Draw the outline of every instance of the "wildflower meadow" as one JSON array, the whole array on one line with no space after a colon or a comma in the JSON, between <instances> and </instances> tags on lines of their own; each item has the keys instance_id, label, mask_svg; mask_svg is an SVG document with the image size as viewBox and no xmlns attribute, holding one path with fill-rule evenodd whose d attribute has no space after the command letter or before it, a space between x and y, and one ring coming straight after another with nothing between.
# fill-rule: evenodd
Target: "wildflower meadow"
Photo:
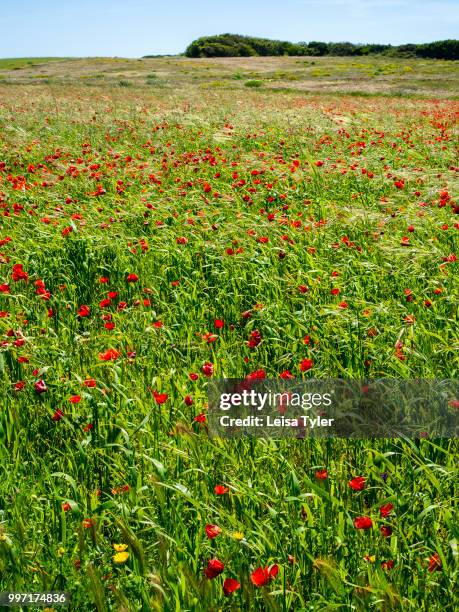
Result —
<instances>
[{"instance_id":1,"label":"wildflower meadow","mask_svg":"<svg viewBox=\"0 0 459 612\"><path fill-rule=\"evenodd\" d=\"M366 610L452 611L458 609L458 447L456 438L384 439L224 439L208 436L207 387L213 378L459 378L459 345L457 96L450 90L455 63L429 60L365 60L289 58L103 60L46 60L41 64L0 65L0 592L61 591L71 593L69 611ZM432 85L426 75L433 67L444 84ZM459 409L459 398L450 398L451 411Z\"/></svg>"}]
</instances>

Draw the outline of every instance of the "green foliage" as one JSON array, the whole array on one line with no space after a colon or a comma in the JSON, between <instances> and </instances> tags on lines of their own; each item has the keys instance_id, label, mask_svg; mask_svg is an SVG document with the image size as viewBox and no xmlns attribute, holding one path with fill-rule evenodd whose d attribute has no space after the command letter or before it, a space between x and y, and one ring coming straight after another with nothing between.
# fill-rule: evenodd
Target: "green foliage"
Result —
<instances>
[{"instance_id":1,"label":"green foliage","mask_svg":"<svg viewBox=\"0 0 459 612\"><path fill-rule=\"evenodd\" d=\"M191 43L185 51L186 57L223 57L262 56L322 56L326 55L337 56L359 56L373 54L385 54L395 56L407 56L454 60L459 59L459 40L446 40L423 44L408 44L397 46L378 44L355 44L348 42L334 42L328 43L315 41L295 43L231 34L223 34L199 38Z\"/></svg>"}]
</instances>

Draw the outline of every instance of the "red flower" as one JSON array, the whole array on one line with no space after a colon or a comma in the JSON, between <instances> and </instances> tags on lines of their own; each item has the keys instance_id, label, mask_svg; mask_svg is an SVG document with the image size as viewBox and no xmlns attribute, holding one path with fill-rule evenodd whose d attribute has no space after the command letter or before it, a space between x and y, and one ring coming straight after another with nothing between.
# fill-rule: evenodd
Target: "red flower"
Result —
<instances>
[{"instance_id":1,"label":"red flower","mask_svg":"<svg viewBox=\"0 0 459 612\"><path fill-rule=\"evenodd\" d=\"M259 369L247 375L246 379L249 380L258 380L265 379L266 377L266 373L263 369Z\"/></svg>"},{"instance_id":2,"label":"red flower","mask_svg":"<svg viewBox=\"0 0 459 612\"><path fill-rule=\"evenodd\" d=\"M442 563L438 554L439 553L434 553L429 559L428 571L430 572L437 571L441 570L442 566Z\"/></svg>"},{"instance_id":3,"label":"red flower","mask_svg":"<svg viewBox=\"0 0 459 612\"><path fill-rule=\"evenodd\" d=\"M159 393L155 391L153 391L153 395L156 402L160 405L166 402L168 398L168 395L164 393Z\"/></svg>"},{"instance_id":4,"label":"red flower","mask_svg":"<svg viewBox=\"0 0 459 612\"><path fill-rule=\"evenodd\" d=\"M47 387L44 381L43 380L39 380L35 382L34 387L36 393L41 394L47 391Z\"/></svg>"},{"instance_id":5,"label":"red flower","mask_svg":"<svg viewBox=\"0 0 459 612\"><path fill-rule=\"evenodd\" d=\"M360 491L364 489L366 480L364 477L356 477L348 482L348 486L351 488L356 491Z\"/></svg>"},{"instance_id":6,"label":"red flower","mask_svg":"<svg viewBox=\"0 0 459 612\"><path fill-rule=\"evenodd\" d=\"M236 580L232 578L226 578L223 584L223 591L225 596L227 597L240 588L240 583Z\"/></svg>"},{"instance_id":7,"label":"red flower","mask_svg":"<svg viewBox=\"0 0 459 612\"><path fill-rule=\"evenodd\" d=\"M66 502L63 502L61 506L63 511L66 512L70 510L71 508L71 507L70 503Z\"/></svg>"},{"instance_id":8,"label":"red flower","mask_svg":"<svg viewBox=\"0 0 459 612\"><path fill-rule=\"evenodd\" d=\"M62 411L59 408L53 415L52 417L51 417L53 421L57 422L61 420L63 416L64 416Z\"/></svg>"},{"instance_id":9,"label":"red flower","mask_svg":"<svg viewBox=\"0 0 459 612\"><path fill-rule=\"evenodd\" d=\"M215 319L214 324L215 328L220 329L224 327L224 320L220 319Z\"/></svg>"},{"instance_id":10,"label":"red flower","mask_svg":"<svg viewBox=\"0 0 459 612\"><path fill-rule=\"evenodd\" d=\"M389 560L387 561L383 561L381 564L381 568L385 570L389 570L393 568L394 566L394 562L393 560Z\"/></svg>"},{"instance_id":11,"label":"red flower","mask_svg":"<svg viewBox=\"0 0 459 612\"><path fill-rule=\"evenodd\" d=\"M219 559L215 558L215 559L210 559L204 571L205 574L208 579L212 579L217 577L219 575L224 571L224 565Z\"/></svg>"},{"instance_id":12,"label":"red flower","mask_svg":"<svg viewBox=\"0 0 459 612\"><path fill-rule=\"evenodd\" d=\"M384 525L380 527L380 531L383 536L386 537L390 537L392 534L392 529L391 527L387 525Z\"/></svg>"},{"instance_id":13,"label":"red flower","mask_svg":"<svg viewBox=\"0 0 459 612\"><path fill-rule=\"evenodd\" d=\"M262 339L261 336L260 332L257 330L253 330L250 335L250 339L248 340L247 345L250 348L255 348L260 344Z\"/></svg>"},{"instance_id":14,"label":"red flower","mask_svg":"<svg viewBox=\"0 0 459 612\"><path fill-rule=\"evenodd\" d=\"M326 469L322 469L324 470L319 470L315 472L315 478L319 480L324 480L328 478L328 473Z\"/></svg>"},{"instance_id":15,"label":"red flower","mask_svg":"<svg viewBox=\"0 0 459 612\"><path fill-rule=\"evenodd\" d=\"M199 376L197 373L190 373L189 376L190 380L194 381L198 380Z\"/></svg>"},{"instance_id":16,"label":"red flower","mask_svg":"<svg viewBox=\"0 0 459 612\"><path fill-rule=\"evenodd\" d=\"M207 362L202 366L201 370L203 374L207 377L211 377L213 375L214 369L213 364L209 362Z\"/></svg>"},{"instance_id":17,"label":"red flower","mask_svg":"<svg viewBox=\"0 0 459 612\"><path fill-rule=\"evenodd\" d=\"M299 367L300 371L305 372L309 370L313 367L313 360L311 359L303 359L300 363Z\"/></svg>"},{"instance_id":18,"label":"red flower","mask_svg":"<svg viewBox=\"0 0 459 612\"><path fill-rule=\"evenodd\" d=\"M206 415L202 413L201 413L194 418L194 422L203 423L207 422L206 421Z\"/></svg>"},{"instance_id":19,"label":"red flower","mask_svg":"<svg viewBox=\"0 0 459 612\"><path fill-rule=\"evenodd\" d=\"M28 281L28 275L23 269L23 264L14 264L12 268L12 277L13 281L17 282L21 280Z\"/></svg>"},{"instance_id":20,"label":"red flower","mask_svg":"<svg viewBox=\"0 0 459 612\"><path fill-rule=\"evenodd\" d=\"M264 568L260 566L251 574L251 581L255 586L260 587L268 584L271 580L277 576L279 570L278 566L275 564Z\"/></svg>"},{"instance_id":21,"label":"red flower","mask_svg":"<svg viewBox=\"0 0 459 612\"><path fill-rule=\"evenodd\" d=\"M89 378L85 380L83 384L87 387L89 388L93 388L96 387L96 382L93 378Z\"/></svg>"},{"instance_id":22,"label":"red flower","mask_svg":"<svg viewBox=\"0 0 459 612\"><path fill-rule=\"evenodd\" d=\"M221 532L222 531L220 527L216 525L211 524L207 524L205 527L206 534L209 539L213 539L217 537Z\"/></svg>"},{"instance_id":23,"label":"red flower","mask_svg":"<svg viewBox=\"0 0 459 612\"><path fill-rule=\"evenodd\" d=\"M88 317L90 314L90 310L89 306L85 305L81 305L78 310L78 316L82 317L80 318Z\"/></svg>"},{"instance_id":24,"label":"red flower","mask_svg":"<svg viewBox=\"0 0 459 612\"><path fill-rule=\"evenodd\" d=\"M69 402L73 403L71 404L76 404L80 402L81 401L81 397L80 395L76 395L69 398Z\"/></svg>"},{"instance_id":25,"label":"red flower","mask_svg":"<svg viewBox=\"0 0 459 612\"><path fill-rule=\"evenodd\" d=\"M135 273L129 273L127 277L127 282L131 283L136 282L140 279L139 278Z\"/></svg>"},{"instance_id":26,"label":"red flower","mask_svg":"<svg viewBox=\"0 0 459 612\"><path fill-rule=\"evenodd\" d=\"M362 517L356 517L354 520L354 525L356 529L362 529L366 530L371 528L373 525L371 518L364 516L360 516Z\"/></svg>"},{"instance_id":27,"label":"red flower","mask_svg":"<svg viewBox=\"0 0 459 612\"><path fill-rule=\"evenodd\" d=\"M228 488L223 485L216 485L214 489L215 494L218 495L222 495L229 492L229 488Z\"/></svg>"},{"instance_id":28,"label":"red flower","mask_svg":"<svg viewBox=\"0 0 459 612\"><path fill-rule=\"evenodd\" d=\"M99 359L103 361L106 361L115 360L119 358L121 353L115 349L111 348L102 353L99 353Z\"/></svg>"},{"instance_id":29,"label":"red flower","mask_svg":"<svg viewBox=\"0 0 459 612\"><path fill-rule=\"evenodd\" d=\"M390 503L387 504L382 506L381 506L379 510L380 512L380 516L383 518L389 516L394 507L394 505Z\"/></svg>"},{"instance_id":30,"label":"red flower","mask_svg":"<svg viewBox=\"0 0 459 612\"><path fill-rule=\"evenodd\" d=\"M184 399L184 403L188 406L194 405L193 404L193 400L191 396L187 395Z\"/></svg>"}]
</instances>

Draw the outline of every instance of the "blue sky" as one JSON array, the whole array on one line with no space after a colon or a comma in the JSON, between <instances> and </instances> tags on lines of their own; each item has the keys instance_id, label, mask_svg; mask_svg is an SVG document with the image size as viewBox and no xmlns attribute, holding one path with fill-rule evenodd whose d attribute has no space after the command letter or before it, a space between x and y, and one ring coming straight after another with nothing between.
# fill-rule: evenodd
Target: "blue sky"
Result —
<instances>
[{"instance_id":1,"label":"blue sky","mask_svg":"<svg viewBox=\"0 0 459 612\"><path fill-rule=\"evenodd\" d=\"M459 37L459 0L175 0L1 0L1 16L0 57L61 56L112 56L137 57L147 54L174 53L183 51L188 43L199 36L228 32L261 36L298 42L312 40L391 43L420 42Z\"/></svg>"}]
</instances>

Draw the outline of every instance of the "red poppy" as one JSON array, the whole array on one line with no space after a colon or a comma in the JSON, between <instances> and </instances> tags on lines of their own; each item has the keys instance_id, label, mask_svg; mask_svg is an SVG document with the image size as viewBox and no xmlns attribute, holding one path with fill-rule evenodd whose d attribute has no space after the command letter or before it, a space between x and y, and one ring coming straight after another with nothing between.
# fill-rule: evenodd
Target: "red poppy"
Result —
<instances>
[{"instance_id":1,"label":"red poppy","mask_svg":"<svg viewBox=\"0 0 459 612\"><path fill-rule=\"evenodd\" d=\"M356 517L354 520L354 525L356 529L361 529L366 530L370 529L373 525L371 518L364 516L360 516L362 517Z\"/></svg>"},{"instance_id":2,"label":"red poppy","mask_svg":"<svg viewBox=\"0 0 459 612\"><path fill-rule=\"evenodd\" d=\"M206 421L206 415L202 413L201 413L194 418L194 422L203 423L207 422Z\"/></svg>"},{"instance_id":3,"label":"red poppy","mask_svg":"<svg viewBox=\"0 0 459 612\"><path fill-rule=\"evenodd\" d=\"M257 330L253 330L250 335L250 339L247 342L247 346L250 348L255 348L260 344L262 339L261 336L260 332Z\"/></svg>"},{"instance_id":4,"label":"red poppy","mask_svg":"<svg viewBox=\"0 0 459 612\"><path fill-rule=\"evenodd\" d=\"M392 529L391 527L387 525L384 525L380 527L380 531L383 536L386 537L390 537L392 534Z\"/></svg>"},{"instance_id":5,"label":"red poppy","mask_svg":"<svg viewBox=\"0 0 459 612\"><path fill-rule=\"evenodd\" d=\"M354 490L356 491L360 491L364 489L366 480L365 478L360 476L360 477L353 478L353 479L348 482L348 486Z\"/></svg>"},{"instance_id":6,"label":"red poppy","mask_svg":"<svg viewBox=\"0 0 459 612\"><path fill-rule=\"evenodd\" d=\"M12 280L16 282L23 280L26 282L28 281L28 275L23 269L23 264L14 264L12 268Z\"/></svg>"},{"instance_id":7,"label":"red poppy","mask_svg":"<svg viewBox=\"0 0 459 612\"><path fill-rule=\"evenodd\" d=\"M46 385L44 381L43 380L39 380L35 382L34 387L36 393L41 394L47 391L48 390Z\"/></svg>"},{"instance_id":8,"label":"red poppy","mask_svg":"<svg viewBox=\"0 0 459 612\"><path fill-rule=\"evenodd\" d=\"M214 324L215 328L220 329L224 327L224 320L220 319L215 319Z\"/></svg>"},{"instance_id":9,"label":"red poppy","mask_svg":"<svg viewBox=\"0 0 459 612\"><path fill-rule=\"evenodd\" d=\"M82 317L80 318L88 317L90 314L90 310L89 306L85 305L81 305L78 310L78 316Z\"/></svg>"},{"instance_id":10,"label":"red poppy","mask_svg":"<svg viewBox=\"0 0 459 612\"><path fill-rule=\"evenodd\" d=\"M328 478L328 471L325 469L321 470L319 470L315 472L315 478L319 480L324 480Z\"/></svg>"},{"instance_id":11,"label":"red poppy","mask_svg":"<svg viewBox=\"0 0 459 612\"><path fill-rule=\"evenodd\" d=\"M214 369L213 364L209 362L205 362L201 369L201 370L203 374L207 377L211 377L213 375Z\"/></svg>"},{"instance_id":12,"label":"red poppy","mask_svg":"<svg viewBox=\"0 0 459 612\"><path fill-rule=\"evenodd\" d=\"M56 410L52 417L51 417L53 421L57 422L61 420L63 416L64 416L62 411L59 409L57 410Z\"/></svg>"},{"instance_id":13,"label":"red poppy","mask_svg":"<svg viewBox=\"0 0 459 612\"><path fill-rule=\"evenodd\" d=\"M136 282L140 279L139 278L135 273L131 273L127 275L127 282L131 283Z\"/></svg>"},{"instance_id":14,"label":"red poppy","mask_svg":"<svg viewBox=\"0 0 459 612\"><path fill-rule=\"evenodd\" d=\"M217 495L221 495L225 494L229 492L229 488L228 488L223 485L216 485L214 489L215 494Z\"/></svg>"},{"instance_id":15,"label":"red poppy","mask_svg":"<svg viewBox=\"0 0 459 612\"><path fill-rule=\"evenodd\" d=\"M103 361L107 361L114 360L118 359L120 357L121 353L115 349L111 348L102 353L99 353L99 359Z\"/></svg>"},{"instance_id":16,"label":"red poppy","mask_svg":"<svg viewBox=\"0 0 459 612\"><path fill-rule=\"evenodd\" d=\"M85 380L83 384L87 387L89 388L93 388L96 387L96 382L93 378L89 378Z\"/></svg>"},{"instance_id":17,"label":"red poppy","mask_svg":"<svg viewBox=\"0 0 459 612\"><path fill-rule=\"evenodd\" d=\"M309 370L313 367L313 360L311 359L303 359L300 363L299 367L300 371L305 372Z\"/></svg>"},{"instance_id":18,"label":"red poppy","mask_svg":"<svg viewBox=\"0 0 459 612\"><path fill-rule=\"evenodd\" d=\"M390 503L387 504L382 506L381 506L379 510L380 512L380 516L383 518L389 516L394 507L394 505Z\"/></svg>"},{"instance_id":19,"label":"red poppy","mask_svg":"<svg viewBox=\"0 0 459 612\"><path fill-rule=\"evenodd\" d=\"M156 402L160 405L166 402L169 396L168 395L168 394L163 393L159 393L155 391L152 391L153 395Z\"/></svg>"},{"instance_id":20,"label":"red poppy","mask_svg":"<svg viewBox=\"0 0 459 612\"><path fill-rule=\"evenodd\" d=\"M279 570L278 565L275 564L271 566L262 567L258 567L251 575L251 581L255 586L260 587L268 584L271 580L277 576Z\"/></svg>"},{"instance_id":21,"label":"red poppy","mask_svg":"<svg viewBox=\"0 0 459 612\"><path fill-rule=\"evenodd\" d=\"M389 570L393 568L394 566L395 565L393 560L389 560L387 561L383 561L381 564L381 568L384 570Z\"/></svg>"},{"instance_id":22,"label":"red poppy","mask_svg":"<svg viewBox=\"0 0 459 612\"><path fill-rule=\"evenodd\" d=\"M441 570L442 566L442 563L438 554L439 553L434 553L429 559L428 571L431 572L437 571Z\"/></svg>"},{"instance_id":23,"label":"red poppy","mask_svg":"<svg viewBox=\"0 0 459 612\"><path fill-rule=\"evenodd\" d=\"M205 527L206 534L209 539L213 539L217 537L221 532L222 531L220 527L216 525L212 524L207 524Z\"/></svg>"},{"instance_id":24,"label":"red poppy","mask_svg":"<svg viewBox=\"0 0 459 612\"><path fill-rule=\"evenodd\" d=\"M187 395L184 399L184 403L188 406L194 405L193 404L193 400L191 396Z\"/></svg>"},{"instance_id":25,"label":"red poppy","mask_svg":"<svg viewBox=\"0 0 459 612\"><path fill-rule=\"evenodd\" d=\"M63 511L66 512L70 510L71 508L71 506L69 502L63 502L61 505Z\"/></svg>"},{"instance_id":26,"label":"red poppy","mask_svg":"<svg viewBox=\"0 0 459 612\"><path fill-rule=\"evenodd\" d=\"M224 571L224 565L219 559L215 558L208 561L207 566L204 571L205 574L208 579L214 579Z\"/></svg>"},{"instance_id":27,"label":"red poppy","mask_svg":"<svg viewBox=\"0 0 459 612\"><path fill-rule=\"evenodd\" d=\"M223 584L223 591L225 596L227 597L237 590L241 587L241 584L236 580L232 578L226 578Z\"/></svg>"},{"instance_id":28,"label":"red poppy","mask_svg":"<svg viewBox=\"0 0 459 612\"><path fill-rule=\"evenodd\" d=\"M81 397L80 395L76 395L69 398L69 402L75 404L79 403L81 401Z\"/></svg>"}]
</instances>

